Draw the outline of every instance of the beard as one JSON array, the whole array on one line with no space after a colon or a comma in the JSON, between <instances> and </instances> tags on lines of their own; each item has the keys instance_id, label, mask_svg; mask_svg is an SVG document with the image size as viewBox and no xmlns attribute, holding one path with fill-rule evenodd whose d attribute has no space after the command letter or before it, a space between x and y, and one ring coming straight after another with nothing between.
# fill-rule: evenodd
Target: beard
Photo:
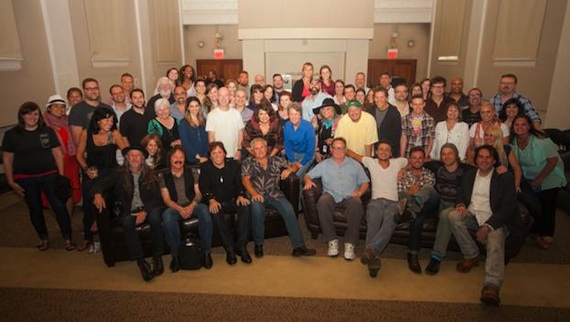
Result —
<instances>
[{"instance_id":1,"label":"beard","mask_svg":"<svg viewBox=\"0 0 570 322\"><path fill-rule=\"evenodd\" d=\"M169 97L171 93L171 91L169 90L160 90L159 92L160 96L165 97Z\"/></svg>"}]
</instances>

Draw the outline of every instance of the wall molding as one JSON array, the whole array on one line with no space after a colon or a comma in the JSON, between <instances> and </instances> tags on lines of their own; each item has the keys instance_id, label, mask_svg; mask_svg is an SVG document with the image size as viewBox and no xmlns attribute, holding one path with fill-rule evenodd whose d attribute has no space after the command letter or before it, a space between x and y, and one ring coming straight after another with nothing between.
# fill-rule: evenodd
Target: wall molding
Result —
<instances>
[{"instance_id":1,"label":"wall molding","mask_svg":"<svg viewBox=\"0 0 570 322\"><path fill-rule=\"evenodd\" d=\"M22 67L23 58L12 58L0 57L0 71L16 71L21 69Z\"/></svg>"},{"instance_id":2,"label":"wall molding","mask_svg":"<svg viewBox=\"0 0 570 322\"><path fill-rule=\"evenodd\" d=\"M242 40L245 39L325 39L372 39L374 32L373 28L262 28L240 28L238 31L238 39Z\"/></svg>"}]
</instances>

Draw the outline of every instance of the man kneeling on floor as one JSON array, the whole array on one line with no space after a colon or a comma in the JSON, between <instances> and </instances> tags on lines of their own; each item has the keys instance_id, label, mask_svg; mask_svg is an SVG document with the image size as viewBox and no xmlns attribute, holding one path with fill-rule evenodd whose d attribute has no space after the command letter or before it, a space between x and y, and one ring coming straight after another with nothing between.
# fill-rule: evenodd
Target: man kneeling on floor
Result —
<instances>
[{"instance_id":1,"label":"man kneeling on floor","mask_svg":"<svg viewBox=\"0 0 570 322\"><path fill-rule=\"evenodd\" d=\"M255 247L255 256L259 258L263 257L263 244L265 232L265 207L269 207L277 210L284 220L288 234L293 246L293 250L292 255L296 257L303 256L312 256L316 254L315 250L306 247L293 207L280 189L280 180L285 179L299 169L298 162L291 164L283 158L278 156L270 156L267 152L267 142L261 138L257 138L251 141L251 147L253 151L252 156L248 158L243 162L241 171L243 184L249 195L251 202L252 230Z\"/></svg>"},{"instance_id":2,"label":"man kneeling on floor","mask_svg":"<svg viewBox=\"0 0 570 322\"><path fill-rule=\"evenodd\" d=\"M504 275L505 241L508 234L506 227L507 223L517 211L516 202L516 193L513 175L509 171L499 175L495 169L495 164L499 161L497 151L491 146L485 145L476 149L475 156L475 163L478 169L473 169L466 173L462 186L464 191L465 201L463 207L458 207L450 213L449 218L452 231L459 245L465 259L457 264L456 270L466 274L473 267L478 265L479 248L472 238L468 230L476 230L477 241L486 245L485 276L481 293L480 301L487 304L496 306L500 304L499 292Z\"/></svg>"},{"instance_id":3,"label":"man kneeling on floor","mask_svg":"<svg viewBox=\"0 0 570 322\"><path fill-rule=\"evenodd\" d=\"M101 212L106 206L103 192L113 186L114 194L123 206L121 218L125 239L130 255L130 260L136 260L144 280L149 281L163 273L163 263L161 257L163 250L163 240L161 214L162 208L158 179L153 170L146 165L145 161L148 156L147 150L139 146L130 146L123 149L125 160L124 164L118 172L105 178L93 186L92 191L94 195L94 205ZM136 226L149 221L151 229L152 253L152 267L144 260L144 255Z\"/></svg>"},{"instance_id":4,"label":"man kneeling on floor","mask_svg":"<svg viewBox=\"0 0 570 322\"><path fill-rule=\"evenodd\" d=\"M323 192L317 203L317 208L319 220L325 238L328 242L328 256L333 257L338 256L338 241L333 221L336 206L340 206L344 208L343 216L347 222L344 247L344 259L349 260L354 260L355 256L354 248L357 244L359 239L359 232L363 211L362 202L360 198L367 190L369 186L369 180L361 165L356 161L346 156L346 142L343 138L339 137L334 139L331 145L332 157L319 163L304 176L304 189L308 190L317 185L310 179L321 178L323 187Z\"/></svg>"}]
</instances>

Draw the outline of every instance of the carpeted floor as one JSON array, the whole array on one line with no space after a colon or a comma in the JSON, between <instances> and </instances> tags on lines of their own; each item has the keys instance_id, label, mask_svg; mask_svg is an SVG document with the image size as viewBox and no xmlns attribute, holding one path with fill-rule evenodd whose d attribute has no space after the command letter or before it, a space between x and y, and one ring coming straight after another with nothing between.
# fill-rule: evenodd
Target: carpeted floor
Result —
<instances>
[{"instance_id":1,"label":"carpeted floor","mask_svg":"<svg viewBox=\"0 0 570 322\"><path fill-rule=\"evenodd\" d=\"M567 321L570 316L570 309L509 306L498 308L486 307L476 304L465 304L391 301L345 300L305 298L269 297L175 293L119 292L84 290L55 290L20 288L0 288L0 316L2 321L137 321L467 321Z\"/></svg>"},{"instance_id":2,"label":"carpeted floor","mask_svg":"<svg viewBox=\"0 0 570 322\"><path fill-rule=\"evenodd\" d=\"M232 282L225 279L242 270L252 271L253 267L225 267L221 248L215 248L216 266L211 271L185 272L174 275L167 272L149 287L136 276L136 269L132 263L124 263L111 269L105 267L100 254L92 255L65 252L53 215L46 211L46 219L53 249L43 254L34 250L37 238L30 223L25 205L13 197L0 194L0 227L4 227L0 240L0 254L9 261L13 259L38 276L20 274L20 282L9 282L11 276L16 277L14 268L0 268L5 273L0 286L0 321L46 321L93 320L129 321L133 320L198 321L246 320L253 321L363 321L367 320L406 321L482 321L566 321L570 319L570 310L558 294L554 299L563 304L532 304L535 295L538 303L548 303L549 294L565 293L557 286L569 285L566 266L560 266L561 277L556 272L556 265L539 266L531 263L569 265L570 261L567 245L570 241L570 216L559 210L557 214L557 230L556 241L548 251L540 250L530 239L507 271L504 304L500 309L485 307L477 303L477 293L483 268L479 267L476 272L469 275L469 287L465 288L468 300L432 302L439 296L426 297L424 293L433 294L447 289L456 293L466 278L453 271L453 261L462 257L457 253L450 253L441 274L431 280L426 276L413 275L405 267L405 246L389 245L383 256L388 262L377 287L383 296L360 296L342 299L338 294L329 297L305 295L311 292L274 291L268 294L261 292L212 292L202 286L193 288L191 281L201 277L212 282L220 277L220 288ZM84 287L78 284L68 287L55 286L59 277L52 276L60 269L65 276L65 261L76 263L81 257L85 263L72 269L83 270L92 267L97 276ZM281 258L290 256L291 247L287 236L267 240L265 247L267 256L262 261L254 262L255 267L276 270ZM312 240L300 215L300 223L309 247L317 248L318 256L325 260L326 248L322 235L316 240ZM360 267L356 273L359 278L365 275L365 268L358 263L347 263L339 259L329 268L345 274L347 269L354 271L353 267ZM401 302L402 296L390 296L390 287L399 282L408 293L423 292L423 297L407 297ZM526 276L543 278L547 284L537 286L539 291L534 292L528 285L516 285ZM81 209L76 208L73 220L74 240L81 240ZM127 278L126 287L107 288L97 285L101 278L121 281ZM364 293L371 292L368 284L355 280L353 285ZM429 256L429 249L421 249L420 258L424 266ZM282 280L270 286L289 284ZM311 289L310 283L323 283L316 279L306 284ZM288 273L287 278L294 278L295 274ZM173 287L177 284L184 283L182 288ZM40 262L51 266L42 268ZM51 275L42 277L43 272ZM359 293L358 289L349 291Z\"/></svg>"}]
</instances>

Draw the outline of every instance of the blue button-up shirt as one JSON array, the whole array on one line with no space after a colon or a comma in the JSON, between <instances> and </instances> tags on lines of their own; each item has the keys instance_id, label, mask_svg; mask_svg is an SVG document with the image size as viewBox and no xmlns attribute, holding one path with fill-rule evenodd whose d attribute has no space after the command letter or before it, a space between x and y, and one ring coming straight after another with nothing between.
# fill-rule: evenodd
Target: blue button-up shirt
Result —
<instances>
[{"instance_id":1,"label":"blue button-up shirt","mask_svg":"<svg viewBox=\"0 0 570 322\"><path fill-rule=\"evenodd\" d=\"M326 192L333 196L334 200L338 203L347 198L362 184L370 181L363 169L362 165L350 157L346 157L339 166L331 157L319 163L306 174L312 179L320 177L323 185L323 192Z\"/></svg>"}]
</instances>

